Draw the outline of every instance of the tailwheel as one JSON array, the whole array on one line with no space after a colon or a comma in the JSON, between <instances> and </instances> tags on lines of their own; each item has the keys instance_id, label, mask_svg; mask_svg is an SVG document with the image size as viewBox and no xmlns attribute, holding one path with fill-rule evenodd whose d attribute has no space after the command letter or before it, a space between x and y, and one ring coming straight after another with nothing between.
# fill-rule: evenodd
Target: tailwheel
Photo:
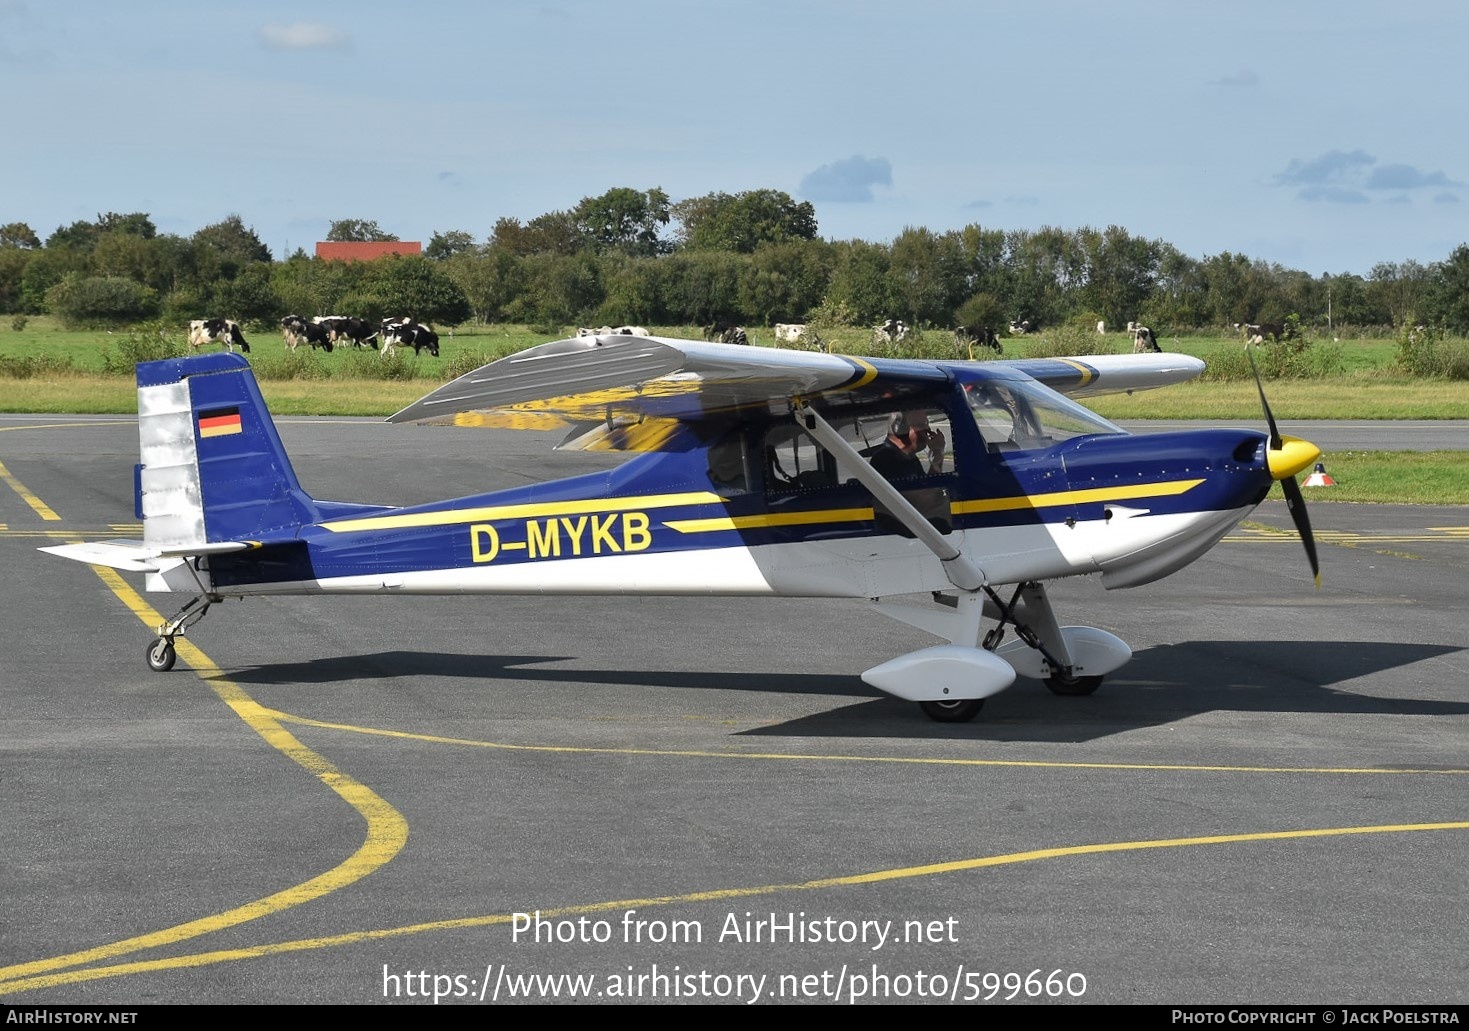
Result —
<instances>
[{"instance_id":1,"label":"tailwheel","mask_svg":"<svg viewBox=\"0 0 1469 1031\"><path fill-rule=\"evenodd\" d=\"M159 637L149 643L146 652L147 661L149 668L156 672L167 672L174 667L176 660L176 650L171 638Z\"/></svg>"},{"instance_id":2,"label":"tailwheel","mask_svg":"<svg viewBox=\"0 0 1469 1031\"><path fill-rule=\"evenodd\" d=\"M1054 694L1064 696L1084 696L1093 694L1101 684L1104 678L1100 675L1092 676L1076 676L1060 674L1055 674L1045 680L1046 685Z\"/></svg>"},{"instance_id":3,"label":"tailwheel","mask_svg":"<svg viewBox=\"0 0 1469 1031\"><path fill-rule=\"evenodd\" d=\"M215 602L221 600L219 596L211 594L202 594L188 601L175 616L157 628L157 636L148 646L145 654L150 669L156 672L166 672L172 669L176 661L175 637L186 633L187 628L201 620Z\"/></svg>"},{"instance_id":4,"label":"tailwheel","mask_svg":"<svg viewBox=\"0 0 1469 1031\"><path fill-rule=\"evenodd\" d=\"M930 718L938 722L955 723L971 721L980 711L984 704L984 699L964 699L949 701L919 701L920 708Z\"/></svg>"}]
</instances>

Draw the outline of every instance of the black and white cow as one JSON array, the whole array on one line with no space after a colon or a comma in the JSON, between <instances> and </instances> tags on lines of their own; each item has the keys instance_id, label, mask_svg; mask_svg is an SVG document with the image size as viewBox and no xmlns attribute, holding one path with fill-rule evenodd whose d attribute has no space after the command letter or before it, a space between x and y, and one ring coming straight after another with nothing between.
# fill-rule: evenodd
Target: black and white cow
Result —
<instances>
[{"instance_id":1,"label":"black and white cow","mask_svg":"<svg viewBox=\"0 0 1469 1031\"><path fill-rule=\"evenodd\" d=\"M1042 327L1039 319L1028 319L1012 320L1009 325L1009 330L1012 335L1023 335L1034 332L1038 332Z\"/></svg>"},{"instance_id":2,"label":"black and white cow","mask_svg":"<svg viewBox=\"0 0 1469 1031\"><path fill-rule=\"evenodd\" d=\"M1160 353L1161 349L1153 332L1149 327L1138 325L1133 329L1134 343L1134 353Z\"/></svg>"},{"instance_id":3,"label":"black and white cow","mask_svg":"<svg viewBox=\"0 0 1469 1031\"><path fill-rule=\"evenodd\" d=\"M894 343L904 340L908 332L908 328L902 320L890 318L874 329L874 339L879 342Z\"/></svg>"},{"instance_id":4,"label":"black and white cow","mask_svg":"<svg viewBox=\"0 0 1469 1031\"><path fill-rule=\"evenodd\" d=\"M1280 341L1288 338L1286 325L1276 323L1262 323L1258 324L1236 323L1235 328L1241 331L1247 344L1260 344Z\"/></svg>"},{"instance_id":5,"label":"black and white cow","mask_svg":"<svg viewBox=\"0 0 1469 1031\"><path fill-rule=\"evenodd\" d=\"M805 324L775 324L774 329L775 336L778 343L789 343L794 344L803 342L808 328Z\"/></svg>"},{"instance_id":6,"label":"black and white cow","mask_svg":"<svg viewBox=\"0 0 1469 1031\"><path fill-rule=\"evenodd\" d=\"M329 353L333 350L333 342L326 329L322 326L299 315L292 314L282 318L281 323L285 347L294 352L301 344L307 344L313 349L320 348Z\"/></svg>"},{"instance_id":7,"label":"black and white cow","mask_svg":"<svg viewBox=\"0 0 1469 1031\"><path fill-rule=\"evenodd\" d=\"M229 352L238 347L242 353L249 353L251 347L244 337L237 323L231 320L218 318L203 320L190 321L188 342L191 350L199 350L205 343L222 343Z\"/></svg>"},{"instance_id":8,"label":"black and white cow","mask_svg":"<svg viewBox=\"0 0 1469 1031\"><path fill-rule=\"evenodd\" d=\"M998 336L992 327L986 326L981 326L971 330L964 326L957 326L954 331L954 336L956 347L967 352L967 356L972 359L974 348L978 346L984 347L999 355L1004 353Z\"/></svg>"},{"instance_id":9,"label":"black and white cow","mask_svg":"<svg viewBox=\"0 0 1469 1031\"><path fill-rule=\"evenodd\" d=\"M345 340L358 348L371 347L376 350L379 332L367 320L350 316L318 316L312 320L324 328L333 344L339 344Z\"/></svg>"},{"instance_id":10,"label":"black and white cow","mask_svg":"<svg viewBox=\"0 0 1469 1031\"><path fill-rule=\"evenodd\" d=\"M743 328L729 323L717 321L704 328L704 337L706 341L743 345L749 345L748 336Z\"/></svg>"},{"instance_id":11,"label":"black and white cow","mask_svg":"<svg viewBox=\"0 0 1469 1031\"><path fill-rule=\"evenodd\" d=\"M438 336L434 331L407 318L407 321L385 320L381 332L381 352L384 358L399 348L413 348L416 357L422 350L427 350L433 357L439 357L440 353Z\"/></svg>"}]
</instances>

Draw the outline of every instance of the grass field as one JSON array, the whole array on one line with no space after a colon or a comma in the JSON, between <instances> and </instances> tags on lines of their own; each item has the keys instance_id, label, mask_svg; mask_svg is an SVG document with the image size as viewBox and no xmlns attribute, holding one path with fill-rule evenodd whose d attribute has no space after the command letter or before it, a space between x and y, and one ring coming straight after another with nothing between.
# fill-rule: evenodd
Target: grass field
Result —
<instances>
[{"instance_id":1,"label":"grass field","mask_svg":"<svg viewBox=\"0 0 1469 1031\"><path fill-rule=\"evenodd\" d=\"M468 326L441 333L441 357L398 355L386 360L374 351L285 352L278 333L251 332L252 360L271 411L283 415L386 416L401 409L446 380L493 359L554 338L525 326ZM38 316L19 332L0 321L0 412L132 414L137 408L132 377L117 371L128 334L62 330L49 319ZM1281 419L1469 419L1469 381L1407 378L1392 372L1398 346L1394 340L1362 339L1336 341L1344 372L1322 379L1278 379L1266 383L1273 411ZM1311 494L1312 500L1443 504L1469 502L1469 452L1403 453L1346 453L1324 456L1339 486ZM1089 399L1088 406L1111 419L1261 419L1254 382L1201 380L1153 391ZM1163 349L1202 357L1238 353L1239 343L1231 338L1162 338ZM838 353L869 354L870 334L860 329L831 334ZM655 334L698 339L701 333L695 327L649 327ZM1025 357L1029 341L1005 340L1006 357ZM1123 350L1121 333L1099 339L1098 351ZM757 330L751 342L770 346L774 334Z\"/></svg>"}]
</instances>

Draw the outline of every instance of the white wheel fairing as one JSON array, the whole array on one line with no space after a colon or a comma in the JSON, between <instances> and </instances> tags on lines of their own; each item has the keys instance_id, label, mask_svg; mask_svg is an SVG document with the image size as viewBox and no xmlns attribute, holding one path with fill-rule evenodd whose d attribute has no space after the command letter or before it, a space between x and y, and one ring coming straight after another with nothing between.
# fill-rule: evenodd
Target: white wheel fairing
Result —
<instances>
[{"instance_id":1,"label":"white wheel fairing","mask_svg":"<svg viewBox=\"0 0 1469 1031\"><path fill-rule=\"evenodd\" d=\"M1098 628L1082 626L1068 626L1060 628L1073 664L1072 673L1079 676L1102 676L1114 671L1127 663L1133 655L1130 647L1118 637ZM1038 650L1017 639L1012 639L995 650L995 656L1009 664L1016 674L1034 679L1044 679L1059 671L1053 670Z\"/></svg>"},{"instance_id":2,"label":"white wheel fairing","mask_svg":"<svg viewBox=\"0 0 1469 1031\"><path fill-rule=\"evenodd\" d=\"M1008 663L981 649L942 644L903 655L865 671L862 675L864 682L897 697L911 701L949 702L990 697L1014 683L1015 671Z\"/></svg>"}]
</instances>

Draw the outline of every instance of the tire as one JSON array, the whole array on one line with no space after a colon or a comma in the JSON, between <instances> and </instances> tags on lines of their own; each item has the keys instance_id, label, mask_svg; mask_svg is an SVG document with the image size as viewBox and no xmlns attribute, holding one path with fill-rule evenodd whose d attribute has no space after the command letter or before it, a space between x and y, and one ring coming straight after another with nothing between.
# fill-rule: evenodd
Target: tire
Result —
<instances>
[{"instance_id":1,"label":"tire","mask_svg":"<svg viewBox=\"0 0 1469 1031\"><path fill-rule=\"evenodd\" d=\"M984 699L962 699L951 701L924 701L919 703L921 709L931 719L938 722L949 723L970 722L984 706Z\"/></svg>"},{"instance_id":2,"label":"tire","mask_svg":"<svg viewBox=\"0 0 1469 1031\"><path fill-rule=\"evenodd\" d=\"M1104 677L1100 675L1094 676L1063 676L1059 674L1046 679L1045 683L1052 693L1062 696L1085 696L1093 694L1103 682Z\"/></svg>"},{"instance_id":3,"label":"tire","mask_svg":"<svg viewBox=\"0 0 1469 1031\"><path fill-rule=\"evenodd\" d=\"M172 642L160 637L149 643L146 650L146 657L149 668L156 672L167 672L174 667L176 660L176 651Z\"/></svg>"}]
</instances>

